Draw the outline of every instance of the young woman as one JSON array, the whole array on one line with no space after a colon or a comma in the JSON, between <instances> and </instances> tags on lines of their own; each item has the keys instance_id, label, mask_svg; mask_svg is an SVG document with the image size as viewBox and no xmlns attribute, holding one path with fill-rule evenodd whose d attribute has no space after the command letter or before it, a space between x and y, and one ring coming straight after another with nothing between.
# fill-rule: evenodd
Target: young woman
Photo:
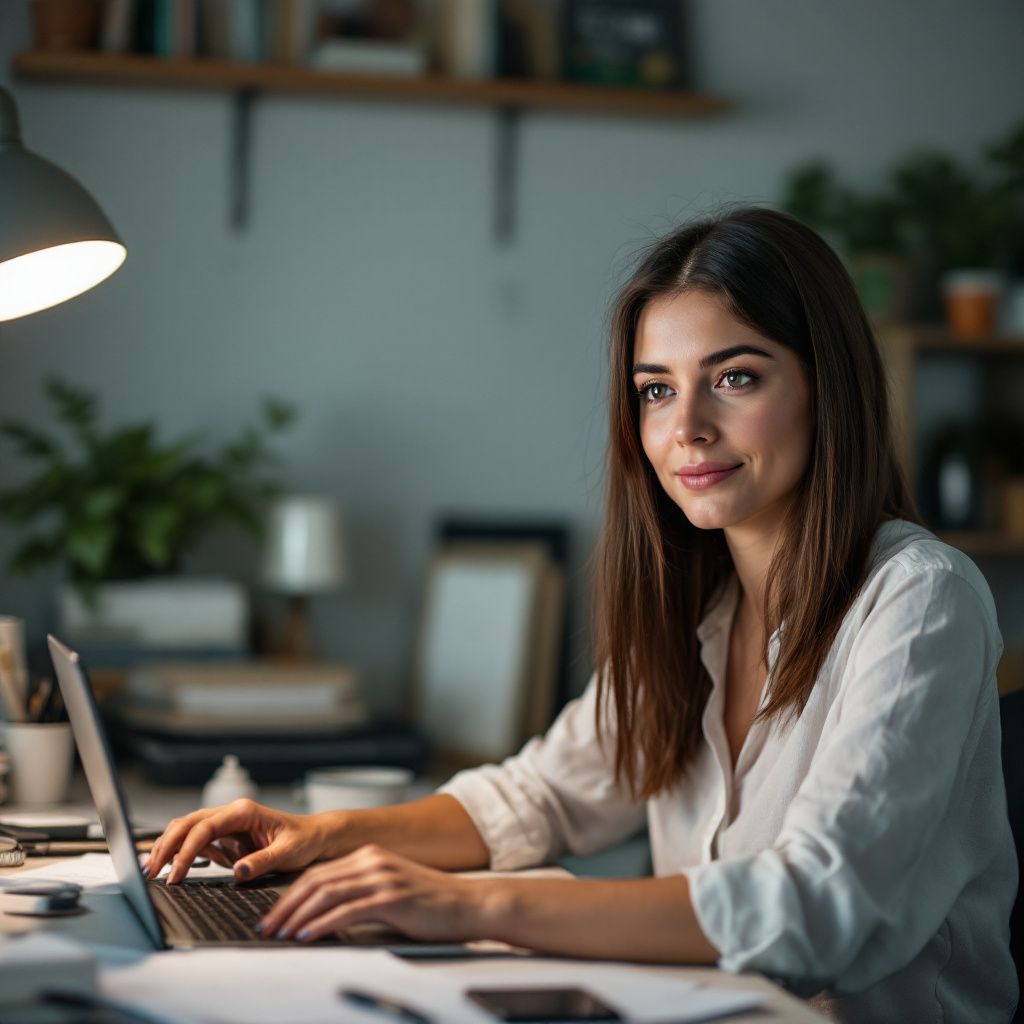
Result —
<instances>
[{"instance_id":1,"label":"young woman","mask_svg":"<svg viewBox=\"0 0 1024 1024\"><path fill-rule=\"evenodd\" d=\"M173 860L169 882L178 883L201 852L233 865L238 878L310 866L263 920L265 933L309 941L359 921L379 921L426 940L497 938L553 954L678 963L717 963L728 971L759 970L806 994L825 992L841 1020L1005 1022L1018 995L1007 926L1017 875L1002 778L995 669L1002 647L989 589L971 561L918 526L893 452L883 371L871 332L845 270L821 238L788 216L762 209L745 209L686 226L652 246L619 296L611 330L609 488L596 584L595 677L581 698L567 706L549 731L504 763L461 773L433 796L395 808L296 817L243 800L172 821L149 857L151 875ZM547 862L564 851L589 853L632 833L647 818L656 877L632 880L464 879L447 872L473 868L513 869Z\"/></svg>"}]
</instances>

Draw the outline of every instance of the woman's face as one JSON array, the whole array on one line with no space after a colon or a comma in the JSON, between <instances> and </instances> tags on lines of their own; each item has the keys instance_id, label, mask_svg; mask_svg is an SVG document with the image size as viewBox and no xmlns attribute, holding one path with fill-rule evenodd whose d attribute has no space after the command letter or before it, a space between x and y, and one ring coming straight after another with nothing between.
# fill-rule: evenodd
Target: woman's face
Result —
<instances>
[{"instance_id":1,"label":"woman's face","mask_svg":"<svg viewBox=\"0 0 1024 1024\"><path fill-rule=\"evenodd\" d=\"M633 378L640 405L640 434L643 448L665 491L696 528L775 532L808 464L812 435L809 386L801 363L794 351L765 337L735 319L716 296L697 291L653 299L641 315L635 339Z\"/></svg>"}]
</instances>

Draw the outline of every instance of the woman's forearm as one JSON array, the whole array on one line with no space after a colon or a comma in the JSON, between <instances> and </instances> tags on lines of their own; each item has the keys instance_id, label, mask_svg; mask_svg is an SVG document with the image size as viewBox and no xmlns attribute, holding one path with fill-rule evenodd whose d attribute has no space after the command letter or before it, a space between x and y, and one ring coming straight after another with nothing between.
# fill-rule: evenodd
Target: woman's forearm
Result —
<instances>
[{"instance_id":1,"label":"woman's forearm","mask_svg":"<svg viewBox=\"0 0 1024 1024\"><path fill-rule=\"evenodd\" d=\"M709 942L696 919L686 876L625 880L529 879L490 879L479 882L480 937L494 938L549 954L590 958L669 963L709 964L718 961L719 951Z\"/></svg>"},{"instance_id":2,"label":"woman's forearm","mask_svg":"<svg viewBox=\"0 0 1024 1024\"><path fill-rule=\"evenodd\" d=\"M369 843L380 845L426 865L446 870L467 870L488 867L490 854L471 818L455 798L446 794L435 794L418 800L394 806L366 810L329 812L321 817L327 836L323 859L341 857Z\"/></svg>"}]
</instances>

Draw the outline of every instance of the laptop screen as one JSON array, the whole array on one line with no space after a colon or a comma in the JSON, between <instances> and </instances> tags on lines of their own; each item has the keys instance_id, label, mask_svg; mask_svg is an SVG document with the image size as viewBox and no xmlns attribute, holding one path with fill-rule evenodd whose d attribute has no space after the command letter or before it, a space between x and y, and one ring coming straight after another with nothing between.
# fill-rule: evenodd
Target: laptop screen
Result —
<instances>
[{"instance_id":1,"label":"laptop screen","mask_svg":"<svg viewBox=\"0 0 1024 1024\"><path fill-rule=\"evenodd\" d=\"M50 634L47 639L51 657L89 787L107 843L121 889L156 948L163 949L166 945L138 861L127 806L88 678L78 655Z\"/></svg>"}]
</instances>

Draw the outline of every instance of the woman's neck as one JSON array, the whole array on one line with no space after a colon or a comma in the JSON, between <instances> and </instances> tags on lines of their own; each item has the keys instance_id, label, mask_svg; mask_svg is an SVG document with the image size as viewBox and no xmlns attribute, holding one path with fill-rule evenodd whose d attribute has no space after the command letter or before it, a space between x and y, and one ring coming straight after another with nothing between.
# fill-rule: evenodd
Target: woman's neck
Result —
<instances>
[{"instance_id":1,"label":"woman's neck","mask_svg":"<svg viewBox=\"0 0 1024 1024\"><path fill-rule=\"evenodd\" d=\"M741 591L740 601L748 605L760 627L764 630L764 603L767 574L779 537L779 531L767 531L738 527L725 529L725 536Z\"/></svg>"}]
</instances>

